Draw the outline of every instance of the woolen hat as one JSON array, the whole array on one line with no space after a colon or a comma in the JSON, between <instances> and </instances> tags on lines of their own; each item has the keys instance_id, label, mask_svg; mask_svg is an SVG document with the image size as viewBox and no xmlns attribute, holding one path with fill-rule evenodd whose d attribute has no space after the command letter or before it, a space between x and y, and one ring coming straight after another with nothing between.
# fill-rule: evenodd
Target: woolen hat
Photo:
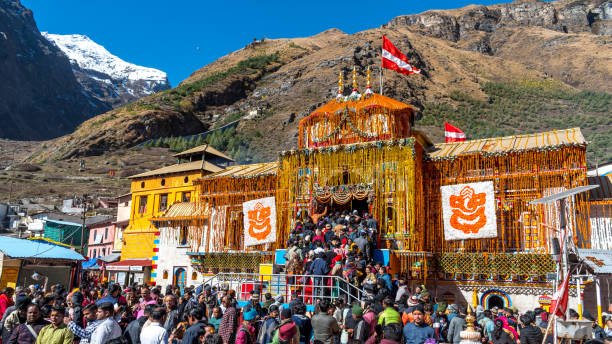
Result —
<instances>
[{"instance_id":1,"label":"woolen hat","mask_svg":"<svg viewBox=\"0 0 612 344\"><path fill-rule=\"evenodd\" d=\"M411 307L419 304L417 297L414 295L407 300L407 305Z\"/></svg>"},{"instance_id":2,"label":"woolen hat","mask_svg":"<svg viewBox=\"0 0 612 344\"><path fill-rule=\"evenodd\" d=\"M297 326L292 322L288 322L279 327L279 339L283 341L288 341L292 339L297 333Z\"/></svg>"},{"instance_id":3,"label":"woolen hat","mask_svg":"<svg viewBox=\"0 0 612 344\"><path fill-rule=\"evenodd\" d=\"M363 310L361 306L357 304L355 304L352 308L352 314L358 316L362 316L363 314Z\"/></svg>"},{"instance_id":4,"label":"woolen hat","mask_svg":"<svg viewBox=\"0 0 612 344\"><path fill-rule=\"evenodd\" d=\"M447 306L446 302L438 302L438 306L437 311L440 312L444 313L446 311L447 307Z\"/></svg>"},{"instance_id":5,"label":"woolen hat","mask_svg":"<svg viewBox=\"0 0 612 344\"><path fill-rule=\"evenodd\" d=\"M258 315L257 311L253 308L243 314L243 319L246 321L250 321L254 320L257 316Z\"/></svg>"}]
</instances>

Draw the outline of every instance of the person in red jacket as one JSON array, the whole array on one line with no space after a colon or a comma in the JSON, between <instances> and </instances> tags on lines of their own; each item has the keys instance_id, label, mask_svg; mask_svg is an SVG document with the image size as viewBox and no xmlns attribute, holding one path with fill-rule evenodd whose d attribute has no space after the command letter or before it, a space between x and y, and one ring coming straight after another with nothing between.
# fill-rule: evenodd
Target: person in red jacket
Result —
<instances>
[{"instance_id":1,"label":"person in red jacket","mask_svg":"<svg viewBox=\"0 0 612 344\"><path fill-rule=\"evenodd\" d=\"M14 289L10 287L5 287L0 293L0 317L1 319L6 311L6 309L14 304L12 298L14 293Z\"/></svg>"}]
</instances>

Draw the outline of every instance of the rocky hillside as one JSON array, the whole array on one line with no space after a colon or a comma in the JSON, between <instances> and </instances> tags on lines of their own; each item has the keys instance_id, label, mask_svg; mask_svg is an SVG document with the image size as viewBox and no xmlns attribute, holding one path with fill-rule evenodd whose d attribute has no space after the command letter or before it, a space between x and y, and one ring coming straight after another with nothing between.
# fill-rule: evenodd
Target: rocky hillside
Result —
<instances>
[{"instance_id":1,"label":"rocky hillside","mask_svg":"<svg viewBox=\"0 0 612 344\"><path fill-rule=\"evenodd\" d=\"M610 42L610 3L597 0L544 2L525 1L493 6L473 6L450 11L433 11L395 18L380 28L368 30L351 35L332 29L311 37L295 39L274 39L253 43L197 71L175 88L145 98L87 121L72 134L49 143L35 155L38 160L58 159L99 154L166 136L179 136L208 131L207 140L242 161L275 160L278 151L295 147L298 120L335 95L338 71L344 71L347 78L354 65L359 69L361 88L364 84L365 67L372 66L376 76L380 60L381 35L386 35L423 71L421 75L405 76L385 70L384 94L414 105L421 110L422 119L416 124L437 142L443 139L442 123L447 120L464 129L470 138L512 134L580 126L591 143L588 153L592 163L611 160L612 98L612 46ZM236 123L228 129L216 130L229 123ZM374 89L378 90L378 81L374 80Z\"/></svg>"},{"instance_id":2,"label":"rocky hillside","mask_svg":"<svg viewBox=\"0 0 612 344\"><path fill-rule=\"evenodd\" d=\"M15 0L0 0L0 137L5 138L35 140L56 137L72 131L81 123L92 115L107 111L110 106L84 94L71 69L69 61L61 51L42 36L36 26L31 12Z\"/></svg>"},{"instance_id":3,"label":"rocky hillside","mask_svg":"<svg viewBox=\"0 0 612 344\"><path fill-rule=\"evenodd\" d=\"M53 43L68 56L75 76L86 92L101 101L113 107L123 105L152 94L170 88L166 73L156 69L139 66L125 61L111 53L103 47L84 35L58 35L43 32L43 36Z\"/></svg>"}]
</instances>

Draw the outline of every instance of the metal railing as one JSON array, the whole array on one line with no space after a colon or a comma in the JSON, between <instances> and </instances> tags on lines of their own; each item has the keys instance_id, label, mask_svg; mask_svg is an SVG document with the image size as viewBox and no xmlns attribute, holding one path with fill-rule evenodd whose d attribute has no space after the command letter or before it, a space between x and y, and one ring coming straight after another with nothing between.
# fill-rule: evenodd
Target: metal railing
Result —
<instances>
[{"instance_id":1,"label":"metal railing","mask_svg":"<svg viewBox=\"0 0 612 344\"><path fill-rule=\"evenodd\" d=\"M265 274L253 273L220 273L202 282L220 290L225 287L229 290L235 290L237 301L252 301L251 291L257 291L259 295L259 301L263 301L265 293L270 293L274 299L279 295L283 296L284 302L288 303L297 298L301 298L306 305L315 305L318 300L326 299L332 302L337 299L342 298L348 303L361 300L371 295L340 276L314 275Z\"/></svg>"}]
</instances>

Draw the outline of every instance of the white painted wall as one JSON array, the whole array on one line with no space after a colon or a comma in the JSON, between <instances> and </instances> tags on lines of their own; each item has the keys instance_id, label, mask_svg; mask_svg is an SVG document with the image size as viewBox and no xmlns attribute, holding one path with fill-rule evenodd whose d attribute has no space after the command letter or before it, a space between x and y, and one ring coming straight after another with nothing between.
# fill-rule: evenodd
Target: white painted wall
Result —
<instances>
[{"instance_id":1,"label":"white painted wall","mask_svg":"<svg viewBox=\"0 0 612 344\"><path fill-rule=\"evenodd\" d=\"M191 265L191 259L186 253L192 251L190 246L180 246L178 242L178 238L170 234L178 231L163 227L164 228L160 228L160 240L156 273L155 284L164 287L173 283L173 276L175 268L182 267L186 269L186 285L198 285L202 278L200 274L196 272L196 280L192 280L192 273L195 271ZM168 271L167 278L164 278L164 271Z\"/></svg>"}]
</instances>

